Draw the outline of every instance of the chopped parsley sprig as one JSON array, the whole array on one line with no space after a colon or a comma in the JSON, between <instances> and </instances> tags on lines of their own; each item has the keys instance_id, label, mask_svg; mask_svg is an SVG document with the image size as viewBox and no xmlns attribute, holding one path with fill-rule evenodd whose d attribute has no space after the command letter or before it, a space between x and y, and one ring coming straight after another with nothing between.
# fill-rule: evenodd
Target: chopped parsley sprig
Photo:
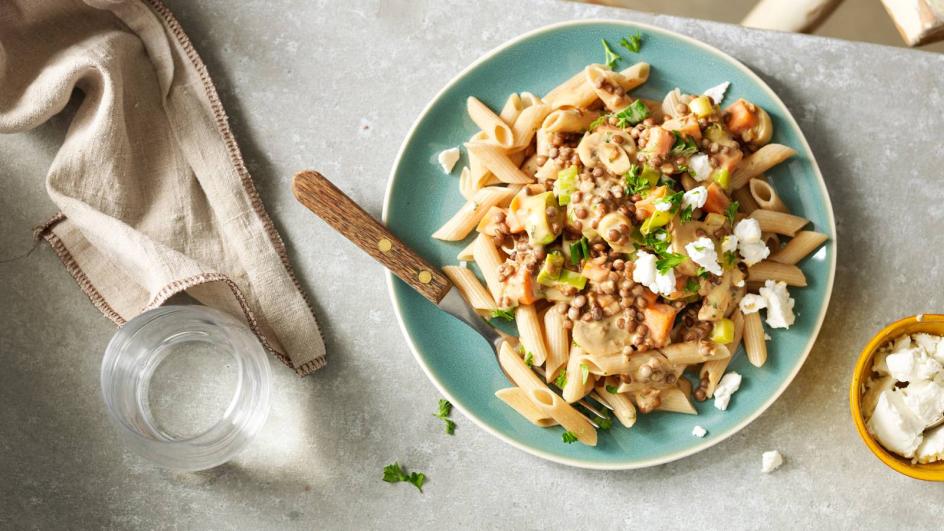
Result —
<instances>
[{"instance_id":1,"label":"chopped parsley sprig","mask_svg":"<svg viewBox=\"0 0 944 531\"><path fill-rule=\"evenodd\" d=\"M641 122L650 116L648 108L641 100L638 99L614 115L617 120L617 125L622 128L625 128L631 125L634 126Z\"/></svg>"},{"instance_id":2,"label":"chopped parsley sprig","mask_svg":"<svg viewBox=\"0 0 944 531\"><path fill-rule=\"evenodd\" d=\"M614 52L611 48L609 44L605 39L601 39L601 43L603 47L605 55L604 64L606 64L610 69L614 69L616 65L622 58L622 57Z\"/></svg>"},{"instance_id":3,"label":"chopped parsley sprig","mask_svg":"<svg viewBox=\"0 0 944 531\"><path fill-rule=\"evenodd\" d=\"M737 213L739 209L739 201L732 201L726 209L725 214L726 217L733 227Z\"/></svg>"},{"instance_id":4,"label":"chopped parsley sprig","mask_svg":"<svg viewBox=\"0 0 944 531\"><path fill-rule=\"evenodd\" d=\"M571 444L577 441L578 439L575 434L569 431L565 431L562 435L562 439L564 443L569 444Z\"/></svg>"},{"instance_id":5,"label":"chopped parsley sprig","mask_svg":"<svg viewBox=\"0 0 944 531\"><path fill-rule=\"evenodd\" d=\"M413 485L422 493L422 487L426 478L425 474L414 472L407 474L396 461L395 463L385 466L384 469L383 481L390 483L407 482Z\"/></svg>"},{"instance_id":6,"label":"chopped parsley sprig","mask_svg":"<svg viewBox=\"0 0 944 531\"><path fill-rule=\"evenodd\" d=\"M660 274L667 274L672 269L684 262L687 259L685 255L677 253L665 252L656 260L656 267Z\"/></svg>"},{"instance_id":7,"label":"chopped parsley sprig","mask_svg":"<svg viewBox=\"0 0 944 531\"><path fill-rule=\"evenodd\" d=\"M642 41L642 35L637 32L637 33L624 37L619 41L620 45L629 51L633 53L639 53L641 49Z\"/></svg>"},{"instance_id":8,"label":"chopped parsley sprig","mask_svg":"<svg viewBox=\"0 0 944 531\"><path fill-rule=\"evenodd\" d=\"M490 315L491 319L503 319L509 321L515 320L515 315L513 310L509 309L497 309L492 311Z\"/></svg>"},{"instance_id":9,"label":"chopped parsley sprig","mask_svg":"<svg viewBox=\"0 0 944 531\"><path fill-rule=\"evenodd\" d=\"M440 399L438 405L438 412L432 415L444 421L445 425L445 432L450 435L453 435L457 424L449 418L452 410L452 405L448 400Z\"/></svg>"},{"instance_id":10,"label":"chopped parsley sprig","mask_svg":"<svg viewBox=\"0 0 944 531\"><path fill-rule=\"evenodd\" d=\"M694 139L691 136L683 135L678 131L673 130L672 133L675 137L675 141L671 149L670 153L675 156L680 156L689 157L698 152L698 146Z\"/></svg>"}]
</instances>

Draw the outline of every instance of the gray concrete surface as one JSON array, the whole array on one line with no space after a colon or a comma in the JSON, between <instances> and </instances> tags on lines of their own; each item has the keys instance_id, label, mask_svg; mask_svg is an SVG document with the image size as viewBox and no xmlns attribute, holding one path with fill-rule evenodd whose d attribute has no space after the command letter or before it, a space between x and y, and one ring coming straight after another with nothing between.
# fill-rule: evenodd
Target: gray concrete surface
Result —
<instances>
[{"instance_id":1,"label":"gray concrete surface","mask_svg":"<svg viewBox=\"0 0 944 531\"><path fill-rule=\"evenodd\" d=\"M304 285L314 297L329 349L329 367L304 380L275 364L275 409L263 433L237 461L206 473L180 474L158 469L125 450L108 421L97 389L101 352L114 329L88 302L47 247L0 267L0 528L537 528L940 528L944 517L944 485L912 481L886 468L860 443L848 416L847 385L856 353L880 325L902 316L942 309L944 272L939 256L943 205L944 56L798 35L765 33L714 23L644 15L572 3L414 0L239 2L170 0L214 76L263 198L287 239ZM522 32L550 22L581 17L617 17L650 22L702 39L736 56L768 81L793 111L818 157L835 205L839 232L839 268L832 305L816 348L793 384L775 405L740 434L698 455L656 468L626 472L582 471L542 461L506 446L459 416L456 436L444 436L433 413L438 395L414 362L394 320L380 267L298 206L289 194L289 176L302 167L320 168L373 214L379 215L387 174L401 140L419 111L447 79L485 51ZM10 259L31 249L30 228L55 212L43 189L43 177L67 123L59 118L39 131L0 139L0 259ZM429 475L425 493L381 481L382 466L396 460ZM773 475L760 475L760 453L773 447L784 452L787 464Z\"/></svg>"}]
</instances>

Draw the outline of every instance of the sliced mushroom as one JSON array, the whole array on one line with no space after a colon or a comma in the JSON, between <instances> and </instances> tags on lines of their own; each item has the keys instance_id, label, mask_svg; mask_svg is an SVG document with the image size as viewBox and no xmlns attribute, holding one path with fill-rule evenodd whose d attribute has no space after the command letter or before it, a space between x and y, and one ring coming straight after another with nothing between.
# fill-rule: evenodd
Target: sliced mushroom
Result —
<instances>
[{"instance_id":1,"label":"sliced mushroom","mask_svg":"<svg viewBox=\"0 0 944 531\"><path fill-rule=\"evenodd\" d=\"M676 88L667 93L662 102L661 108L664 114L672 118L677 118L683 115L678 110L678 105L687 105L693 99L692 96L686 94L682 94L679 88Z\"/></svg>"},{"instance_id":2,"label":"sliced mushroom","mask_svg":"<svg viewBox=\"0 0 944 531\"><path fill-rule=\"evenodd\" d=\"M773 132L773 126L772 121L769 115L764 109L759 106L756 106L758 114L758 123L750 130L751 134L751 142L759 146L765 145L770 142Z\"/></svg>"},{"instance_id":3,"label":"sliced mushroom","mask_svg":"<svg viewBox=\"0 0 944 531\"><path fill-rule=\"evenodd\" d=\"M630 170L632 163L628 155L624 149L615 143L601 143L598 148L597 155L599 159L608 170L613 174L620 175L624 174Z\"/></svg>"},{"instance_id":4,"label":"sliced mushroom","mask_svg":"<svg viewBox=\"0 0 944 531\"><path fill-rule=\"evenodd\" d=\"M613 112L617 112L623 109L631 103L624 87L628 82L622 74L608 69L600 65L590 65L585 70L586 81L595 93L608 109Z\"/></svg>"}]
</instances>

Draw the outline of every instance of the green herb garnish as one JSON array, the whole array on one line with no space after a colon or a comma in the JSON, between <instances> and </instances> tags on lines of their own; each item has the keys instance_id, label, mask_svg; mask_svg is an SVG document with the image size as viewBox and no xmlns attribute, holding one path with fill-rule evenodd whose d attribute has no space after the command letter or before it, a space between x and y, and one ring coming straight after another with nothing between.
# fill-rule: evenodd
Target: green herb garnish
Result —
<instances>
[{"instance_id":1,"label":"green herb garnish","mask_svg":"<svg viewBox=\"0 0 944 531\"><path fill-rule=\"evenodd\" d=\"M689 205L682 209L680 213L680 219L683 223L686 222L691 222L693 214L693 209L691 205Z\"/></svg>"},{"instance_id":2,"label":"green herb garnish","mask_svg":"<svg viewBox=\"0 0 944 531\"><path fill-rule=\"evenodd\" d=\"M498 318L510 321L514 320L515 316L513 310L509 309L498 309L491 312L491 319L496 319Z\"/></svg>"},{"instance_id":3,"label":"green herb garnish","mask_svg":"<svg viewBox=\"0 0 944 531\"><path fill-rule=\"evenodd\" d=\"M561 389L565 387L567 381L567 377L566 370L562 370L555 380L554 382L557 387Z\"/></svg>"},{"instance_id":4,"label":"green herb garnish","mask_svg":"<svg viewBox=\"0 0 944 531\"><path fill-rule=\"evenodd\" d=\"M709 272L703 267L699 267L696 274L699 278L707 278L709 274Z\"/></svg>"},{"instance_id":5,"label":"green herb garnish","mask_svg":"<svg viewBox=\"0 0 944 531\"><path fill-rule=\"evenodd\" d=\"M605 57L604 63L611 69L615 69L616 63L622 59L620 56L613 51L608 43L605 39L601 39L601 43L604 49Z\"/></svg>"},{"instance_id":6,"label":"green herb garnish","mask_svg":"<svg viewBox=\"0 0 944 531\"><path fill-rule=\"evenodd\" d=\"M524 358L524 362L528 367L532 367L533 365L533 354L530 352L526 352L526 354Z\"/></svg>"},{"instance_id":7,"label":"green herb garnish","mask_svg":"<svg viewBox=\"0 0 944 531\"><path fill-rule=\"evenodd\" d=\"M422 493L422 487L426 479L425 474L414 472L408 475L400 466L396 461L395 463L385 466L384 471L383 480L388 483L407 482L413 484Z\"/></svg>"},{"instance_id":8,"label":"green herb garnish","mask_svg":"<svg viewBox=\"0 0 944 531\"><path fill-rule=\"evenodd\" d=\"M588 130L591 131L604 124L608 120L609 116L608 114L603 114L598 117L591 122L588 127Z\"/></svg>"},{"instance_id":9,"label":"green herb garnish","mask_svg":"<svg viewBox=\"0 0 944 531\"><path fill-rule=\"evenodd\" d=\"M609 417L601 417L595 419L595 422L599 428L599 429L604 430L609 430L612 426L612 419Z\"/></svg>"},{"instance_id":10,"label":"green herb garnish","mask_svg":"<svg viewBox=\"0 0 944 531\"><path fill-rule=\"evenodd\" d=\"M728 220L733 226L739 207L739 201L732 201L728 206L725 211L725 215Z\"/></svg>"},{"instance_id":11,"label":"green herb garnish","mask_svg":"<svg viewBox=\"0 0 944 531\"><path fill-rule=\"evenodd\" d=\"M684 136L677 131L672 130L672 133L675 138L675 142L670 152L672 155L689 157L698 152L698 146L694 139L689 136Z\"/></svg>"},{"instance_id":12,"label":"green herb garnish","mask_svg":"<svg viewBox=\"0 0 944 531\"><path fill-rule=\"evenodd\" d=\"M642 39L642 35L638 32L634 34L627 37L623 37L619 42L621 46L625 48L629 51L633 53L639 53L641 49Z\"/></svg>"},{"instance_id":13,"label":"green herb garnish","mask_svg":"<svg viewBox=\"0 0 944 531\"><path fill-rule=\"evenodd\" d=\"M617 394L618 392L618 387L616 386L607 384L606 386L605 384L605 390L610 393L613 394Z\"/></svg>"},{"instance_id":14,"label":"green herb garnish","mask_svg":"<svg viewBox=\"0 0 944 531\"><path fill-rule=\"evenodd\" d=\"M694 278L689 278L686 284L686 292L696 293L700 290L700 285L698 281Z\"/></svg>"},{"instance_id":15,"label":"green herb garnish","mask_svg":"<svg viewBox=\"0 0 944 531\"><path fill-rule=\"evenodd\" d=\"M562 436L562 439L564 443L568 444L572 444L572 443L577 441L578 440L576 436L576 435L569 431L565 431Z\"/></svg>"},{"instance_id":16,"label":"green herb garnish","mask_svg":"<svg viewBox=\"0 0 944 531\"><path fill-rule=\"evenodd\" d=\"M686 260L686 256L682 254L666 252L657 259L656 264L657 271L662 274L667 274L670 270L684 262Z\"/></svg>"},{"instance_id":17,"label":"green herb garnish","mask_svg":"<svg viewBox=\"0 0 944 531\"><path fill-rule=\"evenodd\" d=\"M581 380L584 385L587 383L589 376L589 368L590 367L585 364L581 363L580 365L581 373Z\"/></svg>"},{"instance_id":18,"label":"green herb garnish","mask_svg":"<svg viewBox=\"0 0 944 531\"><path fill-rule=\"evenodd\" d=\"M587 238L583 237L578 241L570 244L570 255L571 263L578 266L582 260L590 257L589 246Z\"/></svg>"},{"instance_id":19,"label":"green herb garnish","mask_svg":"<svg viewBox=\"0 0 944 531\"><path fill-rule=\"evenodd\" d=\"M452 405L448 400L440 399L439 402L439 408L437 413L432 415L444 421L445 425L445 430L447 434L452 435L454 434L455 426L455 422L448 418L451 415Z\"/></svg>"},{"instance_id":20,"label":"green herb garnish","mask_svg":"<svg viewBox=\"0 0 944 531\"><path fill-rule=\"evenodd\" d=\"M617 119L617 125L622 128L626 128L630 125L636 125L649 117L649 111L645 104L640 100L637 100L619 112L614 115Z\"/></svg>"},{"instance_id":21,"label":"green herb garnish","mask_svg":"<svg viewBox=\"0 0 944 531\"><path fill-rule=\"evenodd\" d=\"M731 251L726 251L723 255L723 264L725 268L729 268L735 265L737 260L737 256L735 252Z\"/></svg>"}]
</instances>

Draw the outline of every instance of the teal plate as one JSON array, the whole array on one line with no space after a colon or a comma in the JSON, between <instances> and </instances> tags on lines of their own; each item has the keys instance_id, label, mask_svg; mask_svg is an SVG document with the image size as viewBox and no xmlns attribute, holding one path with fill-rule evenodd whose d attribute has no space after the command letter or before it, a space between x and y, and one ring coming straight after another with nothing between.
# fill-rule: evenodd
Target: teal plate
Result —
<instances>
[{"instance_id":1,"label":"teal plate","mask_svg":"<svg viewBox=\"0 0 944 531\"><path fill-rule=\"evenodd\" d=\"M494 109L500 109L509 93L527 91L542 95L589 64L602 62L601 37L615 46L622 36L639 31L645 37L641 53L631 54L622 49L623 67L640 60L652 64L651 77L635 94L661 100L666 92L678 86L685 92L698 93L727 80L732 82L724 103L743 97L764 107L775 124L774 141L795 148L799 155L768 172L772 184L793 213L811 218L813 229L830 235L830 242L801 264L810 286L791 290L799 317L790 330L770 330L769 360L761 369L751 366L741 350L729 368L745 376L725 413L714 408L711 401L697 404L699 416L655 412L641 417L630 431L616 424L607 432L601 433L597 447L562 443L562 428L543 429L533 426L493 396L496 390L509 386L486 342L467 326L441 311L388 272L388 284L396 315L419 364L439 390L470 419L499 438L527 452L563 464L595 469L628 469L656 465L691 455L731 436L767 409L796 375L807 356L821 327L832 289L835 270L835 225L828 193L809 146L792 116L774 92L745 66L719 50L685 36L642 24L617 21L576 21L546 27L518 37L482 57L447 84L421 114L403 144L393 168L385 198L383 219L391 230L436 266L455 264L457 252L469 242L447 243L429 238L465 202L458 190L458 170L466 161L464 155L453 176L445 176L436 161L439 151L462 144L478 130L465 112L465 98L474 95ZM695 424L708 428L708 437L696 439L691 432Z\"/></svg>"}]
</instances>

